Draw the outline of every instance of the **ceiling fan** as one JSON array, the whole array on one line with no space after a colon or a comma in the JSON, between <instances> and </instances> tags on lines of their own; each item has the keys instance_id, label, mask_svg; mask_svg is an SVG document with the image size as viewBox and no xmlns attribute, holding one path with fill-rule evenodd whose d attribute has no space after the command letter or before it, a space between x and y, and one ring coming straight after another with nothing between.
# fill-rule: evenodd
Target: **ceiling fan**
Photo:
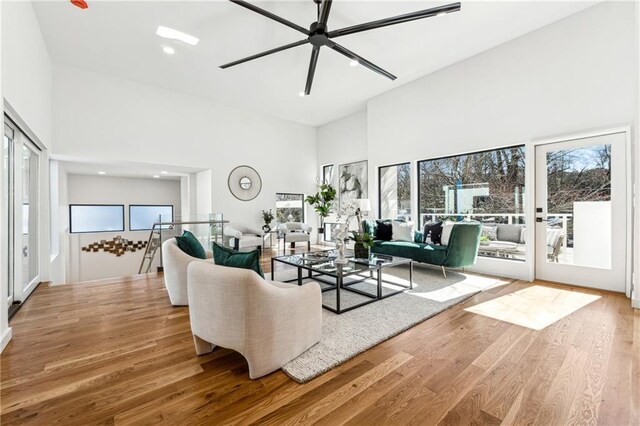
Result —
<instances>
[{"instance_id":1,"label":"ceiling fan","mask_svg":"<svg viewBox=\"0 0 640 426\"><path fill-rule=\"evenodd\" d=\"M285 25L304 34L307 38L219 66L224 69L272 54L309 43L312 47L310 63L305 88L304 95L310 94L319 54L321 46L325 46L349 58L357 64L361 65L392 80L396 80L396 76L374 64L332 40L335 38L361 32L397 24L458 11L462 5L458 2L392 17L369 22L335 30L328 31L328 20L333 0L313 0L317 6L317 21L312 23L308 29L256 6L243 0L230 0L231 2Z\"/></svg>"}]
</instances>

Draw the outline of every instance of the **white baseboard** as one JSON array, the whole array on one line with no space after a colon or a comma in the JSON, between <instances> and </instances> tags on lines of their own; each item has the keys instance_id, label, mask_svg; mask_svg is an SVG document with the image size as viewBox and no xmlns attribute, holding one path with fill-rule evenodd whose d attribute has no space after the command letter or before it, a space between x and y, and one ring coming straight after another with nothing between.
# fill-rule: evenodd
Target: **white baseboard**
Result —
<instances>
[{"instance_id":1,"label":"white baseboard","mask_svg":"<svg viewBox=\"0 0 640 426\"><path fill-rule=\"evenodd\" d=\"M12 338L12 328L10 327L6 329L2 335L1 341L0 344L0 353L2 352Z\"/></svg>"},{"instance_id":2,"label":"white baseboard","mask_svg":"<svg viewBox=\"0 0 640 426\"><path fill-rule=\"evenodd\" d=\"M637 294L635 290L632 293L631 301L632 303L632 307L636 309L640 309L640 295Z\"/></svg>"}]
</instances>

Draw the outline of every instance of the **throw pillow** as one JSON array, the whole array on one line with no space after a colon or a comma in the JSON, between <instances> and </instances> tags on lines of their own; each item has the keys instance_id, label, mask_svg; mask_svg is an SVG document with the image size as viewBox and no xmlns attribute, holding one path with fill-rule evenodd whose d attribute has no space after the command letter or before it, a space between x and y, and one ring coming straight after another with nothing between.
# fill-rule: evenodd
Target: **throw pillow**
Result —
<instances>
[{"instance_id":1,"label":"throw pillow","mask_svg":"<svg viewBox=\"0 0 640 426\"><path fill-rule=\"evenodd\" d=\"M483 236L487 237L489 241L493 241L497 240L497 227L495 226L483 226L482 228L482 232L481 236Z\"/></svg>"},{"instance_id":2,"label":"throw pillow","mask_svg":"<svg viewBox=\"0 0 640 426\"><path fill-rule=\"evenodd\" d=\"M521 235L521 231L522 225L504 224L499 224L497 227L497 239L500 241L505 241L512 242L517 244L520 243Z\"/></svg>"},{"instance_id":3,"label":"throw pillow","mask_svg":"<svg viewBox=\"0 0 640 426\"><path fill-rule=\"evenodd\" d=\"M444 223L442 227L441 242L440 244L445 246L448 245L449 239L453 228L455 224L454 222L444 222Z\"/></svg>"},{"instance_id":4,"label":"throw pillow","mask_svg":"<svg viewBox=\"0 0 640 426\"><path fill-rule=\"evenodd\" d=\"M363 222L363 230L373 237L375 240L377 237L377 223L375 220L371 219L364 219Z\"/></svg>"},{"instance_id":5,"label":"throw pillow","mask_svg":"<svg viewBox=\"0 0 640 426\"><path fill-rule=\"evenodd\" d=\"M393 240L399 241L403 241L414 242L414 236L415 226L413 222L408 222L392 221L392 236Z\"/></svg>"},{"instance_id":6,"label":"throw pillow","mask_svg":"<svg viewBox=\"0 0 640 426\"><path fill-rule=\"evenodd\" d=\"M442 222L427 222L424 227L424 243L441 244Z\"/></svg>"},{"instance_id":7,"label":"throw pillow","mask_svg":"<svg viewBox=\"0 0 640 426\"><path fill-rule=\"evenodd\" d=\"M182 251L191 256L197 258L202 259L206 259L206 253L204 249L196 237L189 231L185 230L181 236L176 236L176 241L178 246Z\"/></svg>"},{"instance_id":8,"label":"throw pillow","mask_svg":"<svg viewBox=\"0 0 640 426\"><path fill-rule=\"evenodd\" d=\"M377 220L377 239L384 241L391 241L393 234L392 222L387 220Z\"/></svg>"},{"instance_id":9,"label":"throw pillow","mask_svg":"<svg viewBox=\"0 0 640 426\"><path fill-rule=\"evenodd\" d=\"M258 250L254 250L247 252L240 252L223 246L214 242L213 247L214 261L216 265L239 268L245 269L249 269L254 271L263 278L265 277L260 264L260 253Z\"/></svg>"}]
</instances>

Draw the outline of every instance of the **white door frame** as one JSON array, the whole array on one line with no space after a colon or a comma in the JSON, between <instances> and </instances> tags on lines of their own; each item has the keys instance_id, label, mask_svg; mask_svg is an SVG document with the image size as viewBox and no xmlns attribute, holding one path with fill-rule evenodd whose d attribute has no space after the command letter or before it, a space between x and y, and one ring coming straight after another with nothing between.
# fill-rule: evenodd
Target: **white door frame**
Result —
<instances>
[{"instance_id":1,"label":"white door frame","mask_svg":"<svg viewBox=\"0 0 640 426\"><path fill-rule=\"evenodd\" d=\"M17 128L21 136L16 137L16 139L23 137L33 146L38 150L38 184L39 188L38 195L38 209L39 213L37 218L39 235L38 236L38 257L39 279L30 284L27 288L23 289L21 281L17 281L20 285L14 288L14 301L23 302L37 286L40 282L48 280L49 271L48 266L50 261L49 246L49 228L48 224L49 220L48 214L49 210L49 192L48 188L49 182L48 176L49 170L48 161L48 152L47 148L40 140L31 129L21 118L9 103L5 99L4 106L3 124L5 119L4 115L8 116ZM22 190L21 184L22 180L22 176L16 176L15 183L15 188L20 188L20 194ZM15 216L14 230L18 230L19 233L14 235L22 235L22 228L17 229L19 217ZM15 256L20 253L14 253L14 268L17 260L21 260L21 256ZM22 145L22 140L17 140L14 148L17 146L21 149ZM21 219L23 209L19 209L19 214ZM8 253L7 253L3 261L8 261ZM20 291L19 295L16 291Z\"/></svg>"},{"instance_id":2,"label":"white door frame","mask_svg":"<svg viewBox=\"0 0 640 426\"><path fill-rule=\"evenodd\" d=\"M626 177L625 175L627 205L626 206L626 224L625 281L625 293L627 297L631 297L632 272L633 260L633 219L633 180L631 164L631 126L620 126L610 128L588 131L532 140L528 145L527 154L529 161L526 166L530 172L527 182L528 188L535 189L535 172L536 168L535 151L536 146L578 139L583 139L592 137L603 136L616 133L625 133L625 139ZM527 223L531 223L535 224L535 190L528 190L527 201L529 206L528 208ZM528 233L528 241L534 241L534 248L533 252L535 256L535 226L532 226ZM535 257L533 257L530 263L530 273L531 281L535 280Z\"/></svg>"}]
</instances>

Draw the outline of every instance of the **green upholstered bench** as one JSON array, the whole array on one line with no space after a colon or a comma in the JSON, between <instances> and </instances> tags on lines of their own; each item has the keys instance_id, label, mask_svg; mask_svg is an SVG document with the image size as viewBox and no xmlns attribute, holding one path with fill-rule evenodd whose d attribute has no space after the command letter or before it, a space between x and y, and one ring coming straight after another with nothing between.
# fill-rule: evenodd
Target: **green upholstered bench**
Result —
<instances>
[{"instance_id":1,"label":"green upholstered bench","mask_svg":"<svg viewBox=\"0 0 640 426\"><path fill-rule=\"evenodd\" d=\"M409 258L417 262L440 266L446 278L446 268L460 268L473 265L476 260L481 232L481 224L474 222L463 222L457 223L453 226L447 245L423 243L423 233L416 230L414 242L402 241L384 241L376 239L377 223L371 219L363 220L363 229L374 236L374 245L371 249L372 253L376 253Z\"/></svg>"}]
</instances>

